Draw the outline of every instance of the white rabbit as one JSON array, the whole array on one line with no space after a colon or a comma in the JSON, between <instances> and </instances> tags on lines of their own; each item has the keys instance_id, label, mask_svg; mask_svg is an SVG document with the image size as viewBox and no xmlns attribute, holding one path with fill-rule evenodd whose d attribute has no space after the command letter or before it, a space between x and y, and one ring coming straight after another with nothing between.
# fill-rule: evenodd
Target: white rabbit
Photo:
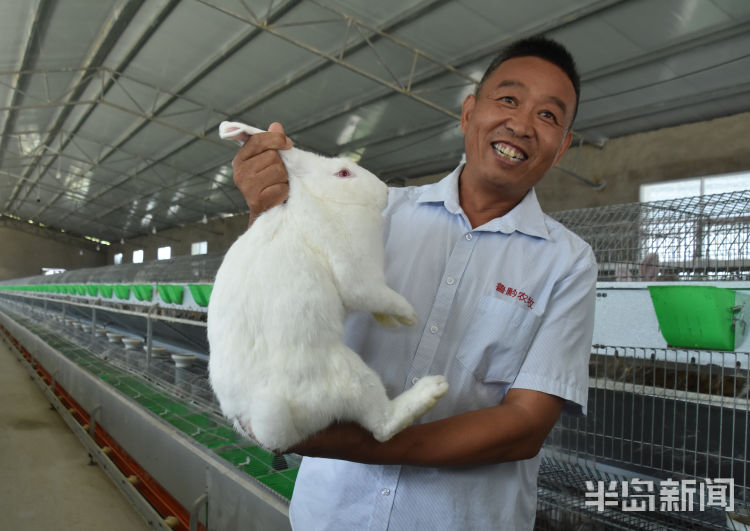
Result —
<instances>
[{"instance_id":1,"label":"white rabbit","mask_svg":"<svg viewBox=\"0 0 750 531\"><path fill-rule=\"evenodd\" d=\"M422 378L412 387L391 401L378 375L343 343L343 323L347 311L370 311L383 325L415 324L418 317L407 300L386 285L383 270L382 212L387 200L387 187L379 178L347 159L324 157L295 148L279 151L289 175L290 190L287 202L263 213L229 249L217 273L208 308L209 377L223 413L234 422L235 429L268 449L285 450L337 420L355 421L374 434L375 439L384 442L429 410L449 388L443 376L435 375ZM261 130L234 122L222 122L219 135L240 143Z\"/></svg>"}]
</instances>

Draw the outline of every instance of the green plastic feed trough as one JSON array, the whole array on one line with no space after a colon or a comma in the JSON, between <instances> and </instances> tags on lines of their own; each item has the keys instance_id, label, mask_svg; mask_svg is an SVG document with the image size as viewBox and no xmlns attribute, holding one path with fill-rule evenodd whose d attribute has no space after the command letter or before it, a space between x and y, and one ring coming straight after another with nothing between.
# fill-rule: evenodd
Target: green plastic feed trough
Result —
<instances>
[{"instance_id":1,"label":"green plastic feed trough","mask_svg":"<svg viewBox=\"0 0 750 531\"><path fill-rule=\"evenodd\" d=\"M144 284L136 284L132 286L133 292L137 300L142 301L151 301L153 296L153 286Z\"/></svg>"},{"instance_id":2,"label":"green plastic feed trough","mask_svg":"<svg viewBox=\"0 0 750 531\"><path fill-rule=\"evenodd\" d=\"M169 303L181 304L183 299L183 286L179 285L158 285L157 288L160 297L164 302Z\"/></svg>"},{"instance_id":3,"label":"green plastic feed trough","mask_svg":"<svg viewBox=\"0 0 750 531\"><path fill-rule=\"evenodd\" d=\"M125 300L129 299L130 295L130 286L126 285L114 285L114 291L117 298Z\"/></svg>"},{"instance_id":4,"label":"green plastic feed trough","mask_svg":"<svg viewBox=\"0 0 750 531\"><path fill-rule=\"evenodd\" d=\"M113 294L113 286L111 285L100 285L99 288L100 295L105 298L111 298Z\"/></svg>"},{"instance_id":5,"label":"green plastic feed trough","mask_svg":"<svg viewBox=\"0 0 750 531\"><path fill-rule=\"evenodd\" d=\"M204 307L208 306L209 301L213 286L212 284L189 284L188 286L193 297L195 301L199 306Z\"/></svg>"},{"instance_id":6,"label":"green plastic feed trough","mask_svg":"<svg viewBox=\"0 0 750 531\"><path fill-rule=\"evenodd\" d=\"M661 332L668 345L675 347L732 351L735 347L735 333L732 327L732 309L735 305L735 292L729 289L707 286L649 286L649 290Z\"/></svg>"}]
</instances>

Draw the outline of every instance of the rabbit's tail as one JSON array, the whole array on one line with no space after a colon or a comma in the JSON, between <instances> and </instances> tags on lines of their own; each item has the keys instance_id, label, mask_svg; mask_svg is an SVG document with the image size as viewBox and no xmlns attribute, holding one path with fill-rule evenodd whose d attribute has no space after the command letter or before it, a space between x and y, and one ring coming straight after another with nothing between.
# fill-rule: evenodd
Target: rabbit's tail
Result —
<instances>
[{"instance_id":1,"label":"rabbit's tail","mask_svg":"<svg viewBox=\"0 0 750 531\"><path fill-rule=\"evenodd\" d=\"M293 418L287 401L281 397L269 394L265 394L254 398L251 417L251 429L255 440L265 448L275 451L283 451L298 443L302 438L295 426Z\"/></svg>"}]
</instances>

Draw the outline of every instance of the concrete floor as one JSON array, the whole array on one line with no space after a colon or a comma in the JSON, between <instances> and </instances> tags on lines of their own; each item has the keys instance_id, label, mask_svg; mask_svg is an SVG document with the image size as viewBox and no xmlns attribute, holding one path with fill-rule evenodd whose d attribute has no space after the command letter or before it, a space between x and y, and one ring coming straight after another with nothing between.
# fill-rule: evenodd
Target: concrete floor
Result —
<instances>
[{"instance_id":1,"label":"concrete floor","mask_svg":"<svg viewBox=\"0 0 750 531\"><path fill-rule=\"evenodd\" d=\"M110 531L136 531L150 529L144 520L98 466L89 464L87 451L48 402L27 371L9 350L6 344L0 340L0 454L0 528L11 530L66 530L85 531L106 529Z\"/></svg>"}]
</instances>

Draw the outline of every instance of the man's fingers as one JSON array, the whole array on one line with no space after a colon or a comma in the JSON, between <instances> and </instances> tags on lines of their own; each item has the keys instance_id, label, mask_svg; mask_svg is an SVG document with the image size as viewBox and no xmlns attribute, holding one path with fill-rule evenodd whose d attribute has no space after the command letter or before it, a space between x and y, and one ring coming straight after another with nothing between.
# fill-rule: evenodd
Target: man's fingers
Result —
<instances>
[{"instance_id":1,"label":"man's fingers","mask_svg":"<svg viewBox=\"0 0 750 531\"><path fill-rule=\"evenodd\" d=\"M240 153L232 160L232 165L235 175L242 174L258 173L275 166L284 166L277 151L273 150L271 151L264 151L246 158L241 158Z\"/></svg>"},{"instance_id":2,"label":"man's fingers","mask_svg":"<svg viewBox=\"0 0 750 531\"><path fill-rule=\"evenodd\" d=\"M282 150L291 148L293 144L291 140L284 133L282 126L277 123L273 123L274 129L281 129L276 131L269 130L268 132L255 134L251 136L238 151L235 158L242 160L246 160L266 151L275 150Z\"/></svg>"},{"instance_id":3,"label":"man's fingers","mask_svg":"<svg viewBox=\"0 0 750 531\"><path fill-rule=\"evenodd\" d=\"M258 207L256 211L264 211L282 203L286 200L289 194L289 186L288 182L276 182L261 189L258 195Z\"/></svg>"},{"instance_id":4,"label":"man's fingers","mask_svg":"<svg viewBox=\"0 0 750 531\"><path fill-rule=\"evenodd\" d=\"M251 220L261 213L285 201L288 197L289 190L288 175L278 150L288 149L292 147L292 141L285 135L283 127L280 123L274 122L269 127L269 131L252 135L239 150L232 161L234 183L242 193L251 213Z\"/></svg>"},{"instance_id":5,"label":"man's fingers","mask_svg":"<svg viewBox=\"0 0 750 531\"><path fill-rule=\"evenodd\" d=\"M284 129L281 123L277 122L272 122L274 123L271 123L268 129L269 132L272 132L284 134Z\"/></svg>"},{"instance_id":6,"label":"man's fingers","mask_svg":"<svg viewBox=\"0 0 750 531\"><path fill-rule=\"evenodd\" d=\"M239 165L234 174L234 182L242 193L252 214L257 215L287 200L289 190L288 177L285 168L281 162L275 163L264 160L260 161L256 160L261 156ZM264 167L260 170L256 163L260 164ZM274 152L267 152L274 154L278 159L278 154ZM249 168L250 164L254 167Z\"/></svg>"}]
</instances>

